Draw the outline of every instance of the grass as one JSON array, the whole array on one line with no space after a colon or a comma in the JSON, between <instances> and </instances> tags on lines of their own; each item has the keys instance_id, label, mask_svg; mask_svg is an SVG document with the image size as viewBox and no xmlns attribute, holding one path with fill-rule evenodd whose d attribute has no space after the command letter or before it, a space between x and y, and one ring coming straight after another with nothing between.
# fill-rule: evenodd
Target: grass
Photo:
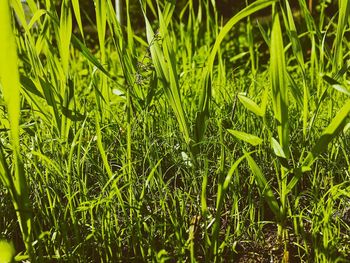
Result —
<instances>
[{"instance_id":1,"label":"grass","mask_svg":"<svg viewBox=\"0 0 350 263\"><path fill-rule=\"evenodd\" d=\"M235 10L230 18L221 17L214 1L188 1L183 5L174 1L125 1L124 25L119 24L111 1L94 0L94 17L88 17L81 1L27 1L30 15L26 14L19 0L0 2L0 207L2 214L0 221L0 257L1 261L62 262L176 262L348 262L350 258L350 190L349 57L349 1L338 1L339 11L332 16L326 14L328 1L319 0L312 15L307 5L313 1L298 0L300 11L297 18L288 1L260 0L247 2L243 10ZM145 26L134 27L130 11L137 8ZM262 21L259 12L267 14L272 18Z\"/></svg>"}]
</instances>

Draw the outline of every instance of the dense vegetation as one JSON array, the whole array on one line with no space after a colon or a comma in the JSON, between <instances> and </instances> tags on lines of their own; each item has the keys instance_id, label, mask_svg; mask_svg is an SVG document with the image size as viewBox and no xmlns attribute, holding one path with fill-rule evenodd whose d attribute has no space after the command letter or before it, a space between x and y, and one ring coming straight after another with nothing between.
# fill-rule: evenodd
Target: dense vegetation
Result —
<instances>
[{"instance_id":1,"label":"dense vegetation","mask_svg":"<svg viewBox=\"0 0 350 263\"><path fill-rule=\"evenodd\" d=\"M118 24L112 1L94 0L93 18L79 0L27 2L29 11L25 12L20 0L0 1L0 262L28 260L32 262L279 262L350 262L350 135L349 42L350 2L346 0L335 1L336 11L332 16L327 13L329 1L293 1L262 0L251 1L234 10L231 17L222 17L214 1L183 1L141 0L137 3L125 1L125 24ZM135 20L142 20L143 25L135 27Z\"/></svg>"}]
</instances>

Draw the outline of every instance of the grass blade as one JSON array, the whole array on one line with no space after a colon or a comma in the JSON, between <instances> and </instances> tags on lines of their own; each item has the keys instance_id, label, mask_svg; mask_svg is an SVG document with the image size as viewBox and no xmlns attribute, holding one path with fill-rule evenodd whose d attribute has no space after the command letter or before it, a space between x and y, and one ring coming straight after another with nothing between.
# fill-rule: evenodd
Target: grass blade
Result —
<instances>
[{"instance_id":1,"label":"grass blade","mask_svg":"<svg viewBox=\"0 0 350 263\"><path fill-rule=\"evenodd\" d=\"M307 156L302 163L306 167L311 165L318 155L322 153L327 149L328 145L339 133L342 129L345 123L346 118L349 116L350 112L350 100L348 100L345 105L341 108L331 122L323 132L321 136L313 147L311 151Z\"/></svg>"},{"instance_id":2,"label":"grass blade","mask_svg":"<svg viewBox=\"0 0 350 263\"><path fill-rule=\"evenodd\" d=\"M20 129L19 125L20 117L20 84L18 68L18 61L15 38L11 24L11 13L9 5L9 1L5 0L0 2L0 84L7 108L8 112L8 117L10 124L10 135L13 152L14 174L10 174L9 170L4 167L4 155L1 154L2 169L0 175L4 182L8 182L7 186L13 186L8 189L11 193L13 205L14 205L22 233L23 240L29 254L31 256L32 248L31 226L32 220L30 211L29 190L26 181L25 173L20 151Z\"/></svg>"},{"instance_id":3,"label":"grass blade","mask_svg":"<svg viewBox=\"0 0 350 263\"><path fill-rule=\"evenodd\" d=\"M201 81L202 90L200 102L197 109L197 115L195 124L196 128L195 132L197 136L195 138L198 143L201 140L205 132L206 128L206 123L210 112L209 108L211 97L212 92L211 83L215 58L218 52L220 45L225 37L234 26L240 21L250 15L256 12L273 4L275 0L260 0L253 3L245 8L237 14L230 19L221 30L217 37L213 47L208 58L206 67L203 70Z\"/></svg>"},{"instance_id":4,"label":"grass blade","mask_svg":"<svg viewBox=\"0 0 350 263\"><path fill-rule=\"evenodd\" d=\"M348 23L348 19L350 12L350 1L346 0L340 0L338 1L339 7L339 12L335 42L334 63L335 68L334 71L336 71L342 67L343 65L343 46L342 44L346 27Z\"/></svg>"},{"instance_id":5,"label":"grass blade","mask_svg":"<svg viewBox=\"0 0 350 263\"><path fill-rule=\"evenodd\" d=\"M252 112L257 115L263 117L265 113L254 101L243 95L239 94L238 97L238 98L245 107Z\"/></svg>"},{"instance_id":6,"label":"grass blade","mask_svg":"<svg viewBox=\"0 0 350 263\"><path fill-rule=\"evenodd\" d=\"M248 162L250 168L254 175L255 180L259 189L261 193L264 198L277 219L280 219L282 216L279 203L276 198L268 182L260 169L256 163L250 155L246 154L245 156Z\"/></svg>"},{"instance_id":7,"label":"grass blade","mask_svg":"<svg viewBox=\"0 0 350 263\"><path fill-rule=\"evenodd\" d=\"M157 41L157 37L154 33L151 25L145 13L144 14L145 21L146 25L147 39L149 44L152 58L157 75L163 85L164 90L168 100L174 112L180 127L180 129L183 134L186 143L189 144L190 142L190 138L188 126L180 96L178 79L177 77L176 66L173 47L172 48L171 42L167 33L167 24L159 10L159 16L161 28L161 36L163 39L163 44L162 48Z\"/></svg>"},{"instance_id":8,"label":"grass blade","mask_svg":"<svg viewBox=\"0 0 350 263\"><path fill-rule=\"evenodd\" d=\"M271 56L270 65L270 69L272 88L272 94L273 108L274 114L277 124L278 134L279 138L279 142L283 150L287 157L289 156L289 137L288 114L288 93L286 73L286 67L283 43L281 28L278 14L279 13L275 12L273 20L273 24L271 40L271 48L270 52Z\"/></svg>"},{"instance_id":9,"label":"grass blade","mask_svg":"<svg viewBox=\"0 0 350 263\"><path fill-rule=\"evenodd\" d=\"M263 141L262 139L254 135L239 131L231 129L226 130L231 134L238 139L248 143L254 146L256 146L262 143Z\"/></svg>"}]
</instances>

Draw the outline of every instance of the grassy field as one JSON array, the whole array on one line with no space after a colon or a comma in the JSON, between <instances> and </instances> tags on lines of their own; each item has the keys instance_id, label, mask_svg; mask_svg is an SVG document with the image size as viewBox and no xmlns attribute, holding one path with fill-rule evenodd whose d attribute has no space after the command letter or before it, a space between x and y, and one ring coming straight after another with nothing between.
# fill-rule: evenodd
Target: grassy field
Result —
<instances>
[{"instance_id":1,"label":"grassy field","mask_svg":"<svg viewBox=\"0 0 350 263\"><path fill-rule=\"evenodd\" d=\"M248 1L244 9L232 11L232 16L224 19L218 12L215 1L189 1L180 7L175 1L151 0L125 1L124 23L120 26L111 1L94 0L94 17L88 18L79 0L47 1L27 0L28 10L24 11L20 0L1 0L0 8L0 263L13 261L34 262L350 262L350 74L350 2L346 0L335 1L338 9L332 16L327 13L328 0L315 0L312 12L309 5L312 1L298 0L298 10L292 9L288 1L266 0ZM145 24L135 27L130 7L137 9Z\"/></svg>"}]
</instances>

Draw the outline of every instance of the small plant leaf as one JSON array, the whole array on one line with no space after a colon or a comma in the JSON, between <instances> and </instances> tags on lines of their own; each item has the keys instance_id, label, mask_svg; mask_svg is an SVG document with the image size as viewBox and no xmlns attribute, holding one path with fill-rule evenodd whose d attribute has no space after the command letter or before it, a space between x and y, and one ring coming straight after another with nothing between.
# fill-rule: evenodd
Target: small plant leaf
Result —
<instances>
[{"instance_id":1,"label":"small plant leaf","mask_svg":"<svg viewBox=\"0 0 350 263\"><path fill-rule=\"evenodd\" d=\"M336 90L343 93L347 95L350 95L350 92L345 86L335 79L330 77L326 75L323 76L323 80L324 80Z\"/></svg>"},{"instance_id":2,"label":"small plant leaf","mask_svg":"<svg viewBox=\"0 0 350 263\"><path fill-rule=\"evenodd\" d=\"M286 155L278 141L272 137L271 140L271 145L274 151L274 152L282 165L283 166L286 168L290 168L289 167L288 161Z\"/></svg>"},{"instance_id":3,"label":"small plant leaf","mask_svg":"<svg viewBox=\"0 0 350 263\"><path fill-rule=\"evenodd\" d=\"M264 114L263 110L253 101L247 97L239 93L238 98L245 107L252 112L257 115L262 117Z\"/></svg>"},{"instance_id":4,"label":"small plant leaf","mask_svg":"<svg viewBox=\"0 0 350 263\"><path fill-rule=\"evenodd\" d=\"M254 146L256 146L262 143L263 141L262 139L254 135L239 131L231 129L228 129L227 131L238 139L248 143Z\"/></svg>"}]
</instances>

